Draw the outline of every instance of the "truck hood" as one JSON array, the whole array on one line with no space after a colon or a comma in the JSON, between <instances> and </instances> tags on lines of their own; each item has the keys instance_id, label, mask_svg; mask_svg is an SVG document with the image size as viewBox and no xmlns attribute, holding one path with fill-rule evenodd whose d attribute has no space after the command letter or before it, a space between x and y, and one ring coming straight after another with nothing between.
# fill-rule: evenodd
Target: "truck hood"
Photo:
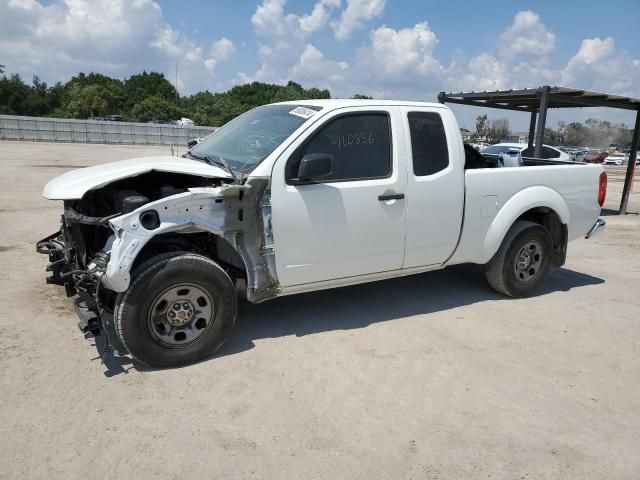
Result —
<instances>
[{"instance_id":1,"label":"truck hood","mask_svg":"<svg viewBox=\"0 0 640 480\"><path fill-rule=\"evenodd\" d=\"M210 178L230 178L229 173L218 167L202 162L181 157L163 156L136 158L72 170L49 181L45 187L42 194L45 198L52 200L63 200L80 199L88 191L101 187L118 180L135 176L152 171L192 175Z\"/></svg>"}]
</instances>

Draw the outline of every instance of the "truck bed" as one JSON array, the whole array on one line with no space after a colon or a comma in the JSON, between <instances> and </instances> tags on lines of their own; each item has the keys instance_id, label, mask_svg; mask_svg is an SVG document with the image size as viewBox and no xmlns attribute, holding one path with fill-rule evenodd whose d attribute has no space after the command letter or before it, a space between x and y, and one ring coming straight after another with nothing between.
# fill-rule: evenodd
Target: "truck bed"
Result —
<instances>
[{"instance_id":1,"label":"truck bed","mask_svg":"<svg viewBox=\"0 0 640 480\"><path fill-rule=\"evenodd\" d=\"M531 208L550 208L556 212L562 221L568 228L568 241L584 236L592 226L594 219L599 215L600 207L597 201L599 177L603 170L600 165L581 164L552 161L545 161L545 166L534 160L525 168L488 168L465 170L465 210L462 231L458 247L448 264L470 262L484 264L492 257L508 228L521 215Z\"/></svg>"}]
</instances>

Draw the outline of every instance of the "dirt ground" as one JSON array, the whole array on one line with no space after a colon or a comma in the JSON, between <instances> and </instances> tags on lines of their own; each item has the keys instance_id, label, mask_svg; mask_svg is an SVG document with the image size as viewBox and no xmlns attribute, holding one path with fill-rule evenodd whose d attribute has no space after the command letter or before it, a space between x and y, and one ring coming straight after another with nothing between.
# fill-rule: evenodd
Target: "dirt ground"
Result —
<instances>
[{"instance_id":1,"label":"dirt ground","mask_svg":"<svg viewBox=\"0 0 640 480\"><path fill-rule=\"evenodd\" d=\"M168 148L0 142L0 441L0 479L112 478L445 479L478 478L513 479L640 479L640 218L636 213L624 217L606 216L608 227L593 239L571 243L566 267L553 270L540 294L530 299L509 300L491 291L476 268L465 266L395 280L277 299L260 305L242 304L233 336L215 358L185 368L153 371L110 356L103 365L93 342L84 339L76 327L76 318L61 288L44 284L46 258L35 253L34 242L56 230L62 205L40 198L42 187L51 178L72 168L119 159L168 152ZM622 175L611 169L608 208L613 209L620 195ZM640 195L636 187L630 210L639 211Z\"/></svg>"}]
</instances>

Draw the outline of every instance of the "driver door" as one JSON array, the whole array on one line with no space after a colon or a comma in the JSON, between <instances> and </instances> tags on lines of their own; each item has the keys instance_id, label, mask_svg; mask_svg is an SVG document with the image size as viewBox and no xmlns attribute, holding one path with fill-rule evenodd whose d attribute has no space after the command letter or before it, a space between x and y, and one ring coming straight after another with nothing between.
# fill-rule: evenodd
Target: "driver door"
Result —
<instances>
[{"instance_id":1,"label":"driver door","mask_svg":"<svg viewBox=\"0 0 640 480\"><path fill-rule=\"evenodd\" d=\"M327 115L286 149L274 165L271 190L272 216L277 276L281 285L287 287L402 269L406 226L406 201L404 197L407 181L404 152L400 151L401 119L398 110L392 107L373 112L359 108L341 109ZM333 156L333 172L328 176L313 183L298 186L291 179L297 177L297 167L301 158L310 153L327 154Z\"/></svg>"}]
</instances>

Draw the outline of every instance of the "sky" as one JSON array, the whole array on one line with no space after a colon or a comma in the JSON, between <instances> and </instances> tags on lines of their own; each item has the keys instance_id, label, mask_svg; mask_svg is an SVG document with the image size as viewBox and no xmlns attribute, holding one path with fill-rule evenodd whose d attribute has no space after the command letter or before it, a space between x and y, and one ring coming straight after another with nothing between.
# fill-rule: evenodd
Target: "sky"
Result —
<instances>
[{"instance_id":1,"label":"sky","mask_svg":"<svg viewBox=\"0 0 640 480\"><path fill-rule=\"evenodd\" d=\"M179 91L183 96L202 90L223 91L237 84L257 80L282 84L292 79L306 87L328 88L334 97L349 97L358 92L378 98L435 101L438 91L475 91L560 85L640 97L640 0L588 1L563 0L462 2L421 0L241 0L229 1L195 0L0 0L0 61L9 73L18 73L28 80L35 74L48 83L67 80L78 71L94 71L122 78L144 70L162 71L174 83L177 65ZM550 113L550 124L561 119L571 121L595 117L631 124L634 119L631 113L605 109L579 109ZM515 130L528 128L527 114L454 106L462 127L473 128L475 115L488 112L490 118L507 117Z\"/></svg>"}]
</instances>

